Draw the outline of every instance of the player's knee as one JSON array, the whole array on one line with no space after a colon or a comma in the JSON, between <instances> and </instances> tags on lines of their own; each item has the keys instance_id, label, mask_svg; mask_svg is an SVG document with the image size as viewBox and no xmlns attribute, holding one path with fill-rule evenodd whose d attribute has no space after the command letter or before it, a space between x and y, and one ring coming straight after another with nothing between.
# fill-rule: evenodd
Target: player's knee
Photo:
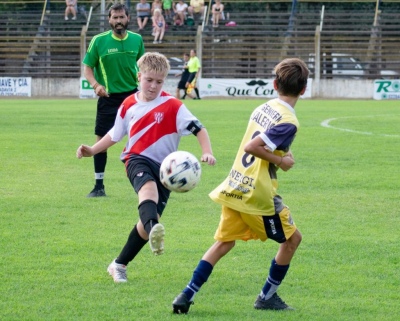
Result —
<instances>
[{"instance_id":1,"label":"player's knee","mask_svg":"<svg viewBox=\"0 0 400 321\"><path fill-rule=\"evenodd\" d=\"M301 235L300 231L296 230L296 231L287 241L287 245L291 251L295 252L297 248L300 244L302 240L302 233Z\"/></svg>"}]
</instances>

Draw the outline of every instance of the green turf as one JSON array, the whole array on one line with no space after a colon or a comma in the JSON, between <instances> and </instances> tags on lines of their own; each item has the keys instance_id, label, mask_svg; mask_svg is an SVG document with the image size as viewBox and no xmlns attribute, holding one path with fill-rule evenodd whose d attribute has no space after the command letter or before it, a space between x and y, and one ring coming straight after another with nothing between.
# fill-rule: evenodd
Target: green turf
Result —
<instances>
[{"instance_id":1,"label":"green turf","mask_svg":"<svg viewBox=\"0 0 400 321\"><path fill-rule=\"evenodd\" d=\"M107 265L119 252L137 218L137 199L127 179L119 156L124 144L118 144L110 149L105 182L108 198L88 199L84 196L91 190L94 178L92 159L75 159L76 148L82 143L94 143L95 100L70 100L2 99L0 105L0 246L1 250L0 271L0 320L286 320L371 320L399 321L400 283L399 234L400 218L399 208L400 186L399 163L400 137L400 109L397 101L337 101L301 100L296 108L301 127L293 147L296 164L291 171L279 173L280 193L291 209L296 223L303 235L303 240L292 262L291 268L279 291L282 298L297 310L288 313L257 311L252 307L268 273L269 264L279 245L273 242L240 242L215 268L213 274L196 297L195 303L187 317L171 314L171 301L185 286L203 253L213 242L213 235L219 220L220 206L211 202L207 195L228 173L251 112L261 101L251 100L216 100L186 101L188 106L208 128L217 162L215 167L203 166L202 181L197 189L185 194L172 194L162 221L166 228L165 255L153 257L147 246L128 267L128 284L115 284L106 272ZM184 137L179 149L191 151L199 157L200 150L194 137ZM321 126L322 121L330 119L329 128Z\"/></svg>"}]
</instances>

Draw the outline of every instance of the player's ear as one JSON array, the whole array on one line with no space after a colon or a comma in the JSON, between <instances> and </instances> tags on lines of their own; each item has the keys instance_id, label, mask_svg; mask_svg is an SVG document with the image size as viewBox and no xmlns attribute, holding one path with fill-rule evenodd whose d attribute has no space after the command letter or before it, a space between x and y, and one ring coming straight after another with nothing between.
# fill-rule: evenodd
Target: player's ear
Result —
<instances>
[{"instance_id":1,"label":"player's ear","mask_svg":"<svg viewBox=\"0 0 400 321\"><path fill-rule=\"evenodd\" d=\"M300 95L303 95L305 92L307 87L304 87L302 91L301 90Z\"/></svg>"},{"instance_id":2,"label":"player's ear","mask_svg":"<svg viewBox=\"0 0 400 321\"><path fill-rule=\"evenodd\" d=\"M141 79L141 75L143 74L139 71L137 75L138 79L139 82Z\"/></svg>"},{"instance_id":3,"label":"player's ear","mask_svg":"<svg viewBox=\"0 0 400 321\"><path fill-rule=\"evenodd\" d=\"M277 90L278 90L277 79L274 79L273 84L274 89Z\"/></svg>"}]
</instances>

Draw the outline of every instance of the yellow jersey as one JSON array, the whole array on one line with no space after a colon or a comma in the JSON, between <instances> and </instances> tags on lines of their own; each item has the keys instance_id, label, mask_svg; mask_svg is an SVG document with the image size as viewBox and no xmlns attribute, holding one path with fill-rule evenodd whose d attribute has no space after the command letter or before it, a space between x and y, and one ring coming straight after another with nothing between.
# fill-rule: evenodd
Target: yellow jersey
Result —
<instances>
[{"instance_id":1,"label":"yellow jersey","mask_svg":"<svg viewBox=\"0 0 400 321\"><path fill-rule=\"evenodd\" d=\"M267 161L253 156L244 152L244 145L259 134L265 143L265 147L275 154L283 156L288 152L299 127L299 123L295 114L294 108L278 98L265 103L256 108L251 115L249 122L232 167L226 179L216 188L209 195L212 200L220 204L244 213L258 215L273 215L281 210L283 206L282 199L277 193L278 184L276 173L277 169L276 165Z\"/></svg>"}]
</instances>

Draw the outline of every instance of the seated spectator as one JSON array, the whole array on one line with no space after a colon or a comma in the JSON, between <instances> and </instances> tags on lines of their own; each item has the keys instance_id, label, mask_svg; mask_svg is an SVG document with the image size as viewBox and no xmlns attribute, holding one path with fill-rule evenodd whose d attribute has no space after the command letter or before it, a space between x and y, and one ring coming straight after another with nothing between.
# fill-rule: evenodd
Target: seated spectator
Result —
<instances>
[{"instance_id":1,"label":"seated spectator","mask_svg":"<svg viewBox=\"0 0 400 321\"><path fill-rule=\"evenodd\" d=\"M205 7L204 4L204 0L190 0L190 5L188 8L189 15L193 17L195 13L196 14L200 14L203 15Z\"/></svg>"},{"instance_id":2,"label":"seated spectator","mask_svg":"<svg viewBox=\"0 0 400 321\"><path fill-rule=\"evenodd\" d=\"M165 20L160 9L156 8L158 9L155 9L152 17L153 29L154 39L153 43L155 44L158 43L162 43L162 41L165 31Z\"/></svg>"},{"instance_id":3,"label":"seated spectator","mask_svg":"<svg viewBox=\"0 0 400 321\"><path fill-rule=\"evenodd\" d=\"M154 14L154 10L156 9L160 9L162 13L162 0L154 0L152 3L151 9L151 13L152 15Z\"/></svg>"},{"instance_id":4,"label":"seated spectator","mask_svg":"<svg viewBox=\"0 0 400 321\"><path fill-rule=\"evenodd\" d=\"M188 6L183 0L179 0L179 1L175 6L174 10L175 14L174 19L174 25L176 25L183 26L186 19L187 12Z\"/></svg>"},{"instance_id":5,"label":"seated spectator","mask_svg":"<svg viewBox=\"0 0 400 321\"><path fill-rule=\"evenodd\" d=\"M76 20L77 10L77 0L66 0L65 18L65 20L69 20L69 14L71 14L73 15L72 20Z\"/></svg>"},{"instance_id":6,"label":"seated spectator","mask_svg":"<svg viewBox=\"0 0 400 321\"><path fill-rule=\"evenodd\" d=\"M147 0L140 0L140 2L136 5L137 17L137 21L139 29L139 32L143 30L147 23L149 18L151 17L151 8L150 4L145 1Z\"/></svg>"},{"instance_id":7,"label":"seated spectator","mask_svg":"<svg viewBox=\"0 0 400 321\"><path fill-rule=\"evenodd\" d=\"M172 13L173 11L173 1L171 0L163 0L162 2L164 13L166 19L171 19L173 15Z\"/></svg>"},{"instance_id":8,"label":"seated spectator","mask_svg":"<svg viewBox=\"0 0 400 321\"><path fill-rule=\"evenodd\" d=\"M221 0L215 0L215 2L212 6L212 17L213 27L218 27L219 25L219 21L222 17L223 20L223 14L224 6L225 5L221 4Z\"/></svg>"}]
</instances>

